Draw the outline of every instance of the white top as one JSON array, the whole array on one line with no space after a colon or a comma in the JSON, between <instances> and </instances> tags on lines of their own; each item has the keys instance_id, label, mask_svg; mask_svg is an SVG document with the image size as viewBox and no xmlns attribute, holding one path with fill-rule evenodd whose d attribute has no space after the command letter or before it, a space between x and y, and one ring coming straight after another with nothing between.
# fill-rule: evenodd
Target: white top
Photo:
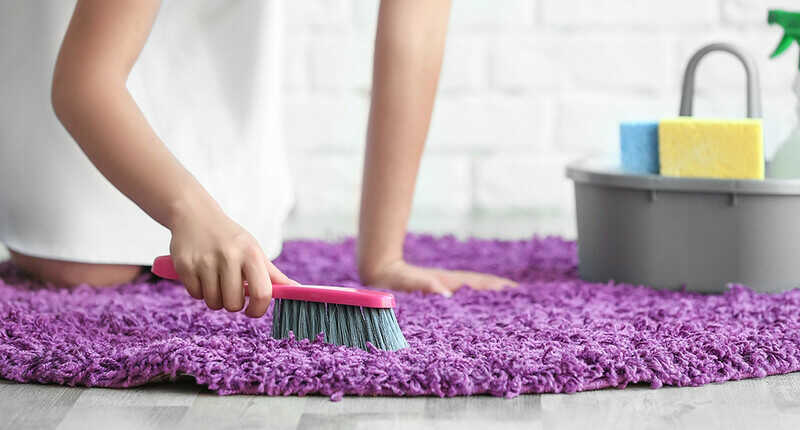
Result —
<instances>
[{"instance_id":1,"label":"white top","mask_svg":"<svg viewBox=\"0 0 800 430\"><path fill-rule=\"evenodd\" d=\"M215 198L229 216L255 236L270 259L276 257L281 248L281 227L292 201L280 126L280 102L281 14L279 1L235 1L198 0L175 2L165 0L151 34L131 74L127 87L162 141ZM57 52L76 2L10 0L0 2L0 195L0 240L9 248L28 255L81 262L150 265L155 256L169 253L170 233L119 192L93 166L57 120L50 104L50 86Z\"/></svg>"}]
</instances>

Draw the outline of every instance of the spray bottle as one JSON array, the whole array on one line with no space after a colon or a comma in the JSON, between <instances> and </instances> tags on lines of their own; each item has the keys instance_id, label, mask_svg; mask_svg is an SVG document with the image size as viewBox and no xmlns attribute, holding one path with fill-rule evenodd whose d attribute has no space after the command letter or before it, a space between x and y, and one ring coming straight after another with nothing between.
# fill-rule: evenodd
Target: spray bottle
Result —
<instances>
[{"instance_id":1,"label":"spray bottle","mask_svg":"<svg viewBox=\"0 0 800 430\"><path fill-rule=\"evenodd\" d=\"M798 64L798 71L793 84L793 90L798 98L798 102L796 110L798 117L798 122L790 135L781 145L768 166L767 177L780 178L800 178L800 64ZM768 23L780 25L784 30L784 36L775 50L771 55L771 59L784 53L795 41L800 47L800 12L791 12L780 10L770 10L768 14Z\"/></svg>"}]
</instances>

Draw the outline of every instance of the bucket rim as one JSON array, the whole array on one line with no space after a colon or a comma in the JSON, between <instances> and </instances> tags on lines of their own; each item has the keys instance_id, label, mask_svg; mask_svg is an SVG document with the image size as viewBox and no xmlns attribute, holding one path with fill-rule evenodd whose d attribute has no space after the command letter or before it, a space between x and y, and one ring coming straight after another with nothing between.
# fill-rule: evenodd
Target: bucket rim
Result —
<instances>
[{"instance_id":1,"label":"bucket rim","mask_svg":"<svg viewBox=\"0 0 800 430\"><path fill-rule=\"evenodd\" d=\"M569 163L566 168L566 176L576 183L619 188L656 191L670 191L692 193L696 192L701 193L745 194L764 195L793 195L800 196L800 179L785 179L767 178L763 180L743 179L689 178L668 177L650 174L639 174L622 172L618 162L608 155L593 155L581 158Z\"/></svg>"}]
</instances>

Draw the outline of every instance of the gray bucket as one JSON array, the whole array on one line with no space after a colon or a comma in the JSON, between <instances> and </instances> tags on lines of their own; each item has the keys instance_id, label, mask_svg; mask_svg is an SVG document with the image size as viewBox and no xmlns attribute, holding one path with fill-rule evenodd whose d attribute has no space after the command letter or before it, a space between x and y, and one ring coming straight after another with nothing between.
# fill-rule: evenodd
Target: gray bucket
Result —
<instances>
[{"instance_id":1,"label":"gray bucket","mask_svg":"<svg viewBox=\"0 0 800 430\"><path fill-rule=\"evenodd\" d=\"M603 282L610 280L670 289L685 287L689 290L712 293L725 291L728 283L741 283L761 292L780 292L800 286L800 180L773 179L757 180L738 180L677 178L654 175L627 174L621 170L617 161L595 157L569 164L566 175L574 181L575 190L580 276L585 280ZM760 116L757 76L754 65L736 49L726 45L715 44L701 49L690 61L684 81L681 115L690 115L694 70L699 59L709 51L722 50L734 53L746 67L748 78L748 116Z\"/></svg>"}]
</instances>

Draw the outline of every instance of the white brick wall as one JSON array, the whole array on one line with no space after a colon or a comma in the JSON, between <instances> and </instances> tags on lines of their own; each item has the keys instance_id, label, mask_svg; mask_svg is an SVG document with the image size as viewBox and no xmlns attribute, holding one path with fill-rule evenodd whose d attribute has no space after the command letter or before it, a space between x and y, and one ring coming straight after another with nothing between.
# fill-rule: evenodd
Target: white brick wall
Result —
<instances>
[{"instance_id":1,"label":"white brick wall","mask_svg":"<svg viewBox=\"0 0 800 430\"><path fill-rule=\"evenodd\" d=\"M542 8L542 22L547 25L580 30L586 28L606 26L623 30L634 29L668 28L682 29L713 25L719 21L719 2L715 0L681 0L659 1L615 0L541 0Z\"/></svg>"},{"instance_id":2,"label":"white brick wall","mask_svg":"<svg viewBox=\"0 0 800 430\"><path fill-rule=\"evenodd\" d=\"M765 9L778 9L797 10L798 4L796 0L727 0L722 2L722 15L725 23L736 24L747 26L754 26L758 27L762 25L763 21L759 16Z\"/></svg>"},{"instance_id":3,"label":"white brick wall","mask_svg":"<svg viewBox=\"0 0 800 430\"><path fill-rule=\"evenodd\" d=\"M798 66L796 47L779 60L766 59L780 38L781 29L765 25L768 7L800 8L798 0L453 0L453 10L439 93L415 199L411 228L441 232L458 231L477 232L462 227L468 217L514 216L515 231L574 233L571 185L562 175L565 163L585 153L617 152L617 122L632 119L650 119L677 114L682 69L695 48L712 41L729 41L744 47L758 59L763 88L766 145L770 153L794 124L794 102L789 86ZM323 222L325 232L353 233L355 227L371 73L371 59L378 0L306 0L286 3L286 132L294 169L304 173L296 178L297 196L296 225L309 225L298 220L338 217L338 228ZM736 116L744 113L743 73L732 57L715 53L699 68L697 112L705 116ZM289 236L312 235L316 232L305 227L289 228ZM487 224L476 231L502 235L504 230Z\"/></svg>"}]
</instances>

